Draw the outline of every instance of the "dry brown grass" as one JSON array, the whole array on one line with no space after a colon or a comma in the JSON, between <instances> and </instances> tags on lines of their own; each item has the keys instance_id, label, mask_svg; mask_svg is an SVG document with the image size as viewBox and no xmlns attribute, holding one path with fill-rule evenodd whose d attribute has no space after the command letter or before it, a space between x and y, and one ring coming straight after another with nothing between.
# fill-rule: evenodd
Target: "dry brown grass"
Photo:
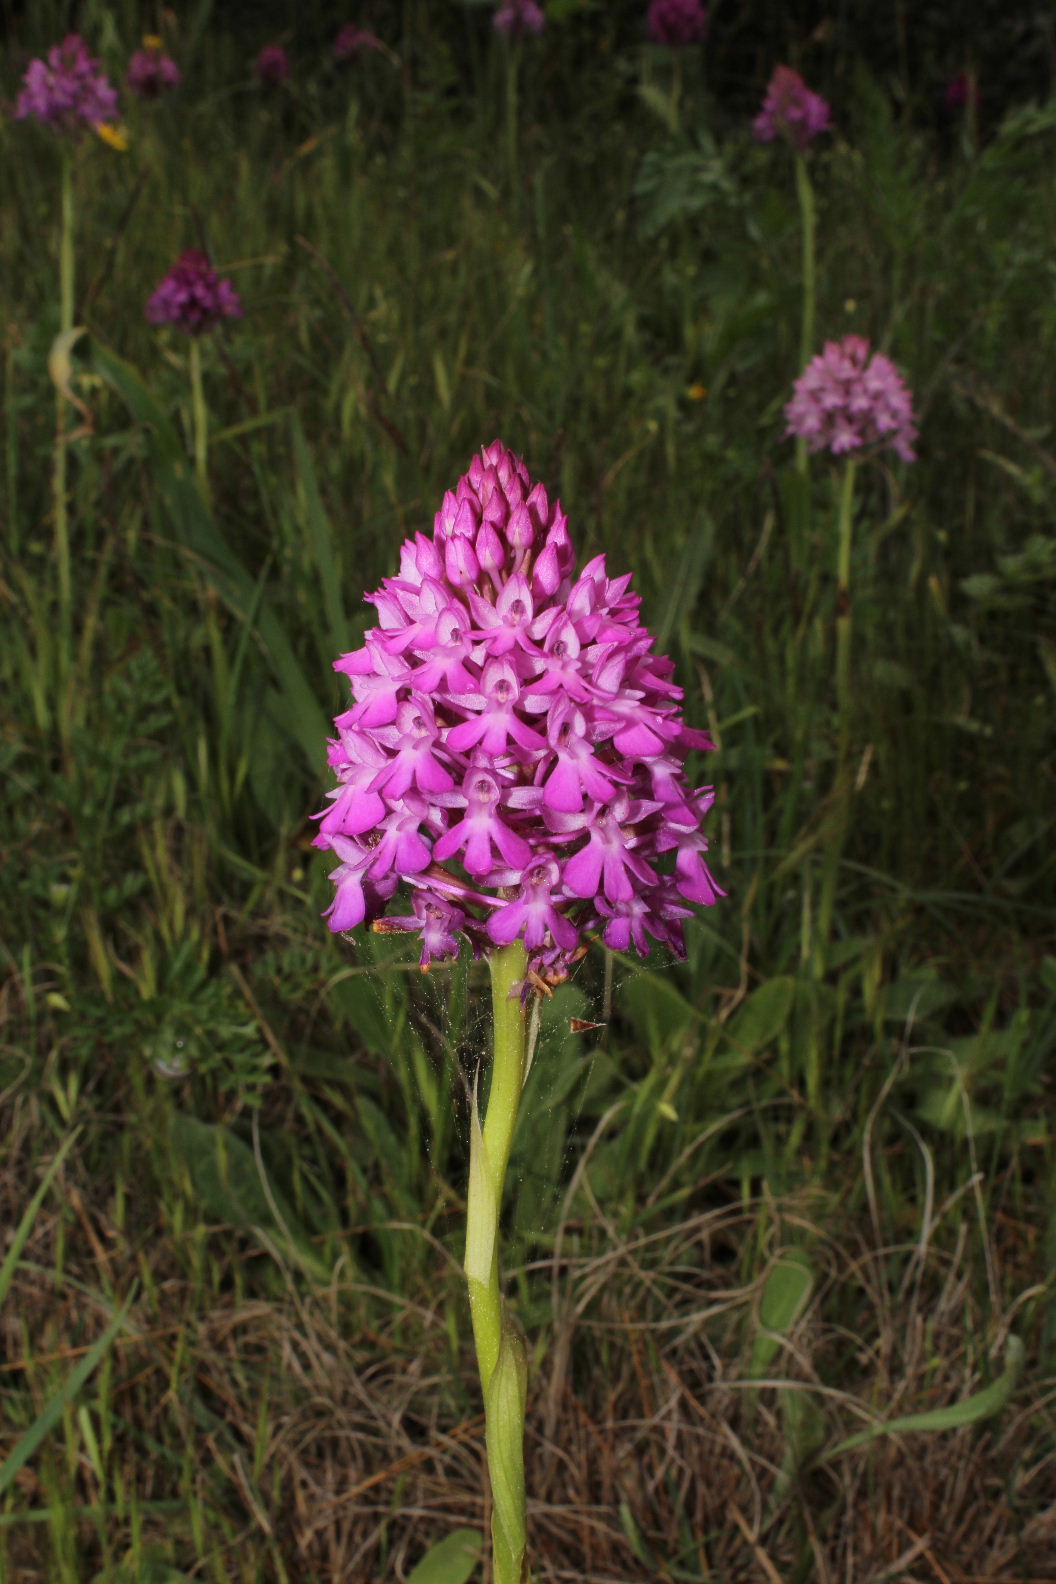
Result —
<instances>
[{"instance_id":1,"label":"dry brown grass","mask_svg":"<svg viewBox=\"0 0 1056 1584\"><path fill-rule=\"evenodd\" d=\"M987 1287L1023 1259L1023 1242L1007 1233L984 1255L959 1203L934 1216L926 1240L890 1247L867 1224L826 1236L803 1204L711 1204L676 1225L614 1241L599 1219L565 1223L555 1253L526 1272L534 1292L552 1285L554 1325L536 1344L528 1433L530 1542L538 1584L699 1580L722 1584L1027 1584L1056 1579L1056 1382L1040 1376L1027 1295L1018 1313L991 1304ZM112 1297L143 1281L101 1402L98 1373L85 1394L112 1427L111 1464L142 1500L198 1500L207 1548L234 1579L325 1580L330 1584L404 1579L428 1545L454 1526L485 1524L483 1433L470 1354L462 1351L454 1377L443 1309L455 1276L438 1255L434 1293L393 1304L341 1279L317 1289L220 1228L206 1239L214 1261L259 1260L258 1297L202 1300L179 1238L147 1210L134 1237L109 1223L106 1193L72 1156L63 1174L63 1212L40 1215L4 1315L0 1401L28 1393L39 1406L54 1379L99 1333ZM1028 1369L1002 1417L946 1434L904 1435L790 1468L787 1406L804 1405L817 1453L877 1419L961 1400L996 1372L1010 1327L1028 1341ZM744 1366L762 1281L740 1284L738 1253L766 1216L773 1251L784 1241L809 1242L819 1278L813 1301L758 1388ZM54 1500L90 1504L105 1496L85 1456L70 1458L62 1427L21 1478L13 1506L24 1512ZM17 1524L0 1532L13 1584L44 1584L53 1577L48 1525ZM171 1543L173 1561L193 1572L194 1548L186 1521L146 1516L145 1533ZM8 1226L28 1195L14 1140L1 1179ZM85 1580L101 1563L92 1523L78 1524ZM0 1458L16 1437L0 1432Z\"/></svg>"}]
</instances>

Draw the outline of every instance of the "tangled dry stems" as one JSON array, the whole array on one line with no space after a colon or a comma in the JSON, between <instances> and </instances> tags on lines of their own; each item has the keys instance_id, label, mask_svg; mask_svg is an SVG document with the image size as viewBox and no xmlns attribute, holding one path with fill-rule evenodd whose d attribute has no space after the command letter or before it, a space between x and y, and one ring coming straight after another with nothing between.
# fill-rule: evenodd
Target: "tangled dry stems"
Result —
<instances>
[{"instance_id":1,"label":"tangled dry stems","mask_svg":"<svg viewBox=\"0 0 1056 1584\"><path fill-rule=\"evenodd\" d=\"M838 1584L1017 1584L1056 1579L1056 1382L1041 1377L1028 1300L1011 1316L989 1308L988 1283L1023 1256L1008 1236L990 1249L989 1272L965 1220L908 1245L879 1242L869 1222L828 1240L802 1203L729 1202L620 1238L595 1220L566 1218L555 1250L524 1273L530 1284L551 1283L555 1300L549 1336L539 1337L529 1411L530 1526L536 1577L544 1584L636 1584L643 1579ZM453 1295L451 1263L436 1257L435 1303L375 1302L351 1281L316 1289L290 1270L265 1298L200 1304L173 1237L157 1224L135 1241L108 1223L104 1196L72 1157L64 1172L65 1234L57 1214L40 1214L2 1318L7 1359L0 1394L39 1409L58 1377L89 1345L137 1272L150 1274L117 1347L109 1386L114 1462L143 1502L196 1494L230 1576L348 1581L405 1578L429 1544L457 1525L485 1525L483 1426L468 1351L453 1369L442 1305ZM808 1243L819 1279L810 1307L782 1344L765 1381L749 1380L746 1366L763 1280L739 1281L737 1253L754 1235L764 1212L773 1247ZM1026 1376L1002 1418L947 1433L889 1437L824 1462L822 1451L877 1419L961 1400L995 1373L1011 1321L1029 1344ZM16 1525L0 1533L13 1575L27 1584L50 1577L46 1525ZM24 1512L51 1501L63 1456L51 1453L24 1469L13 1505ZM27 1136L14 1139L0 1183L12 1226L27 1183L16 1158ZM107 1499L83 1456L65 1496L71 1505ZM210 1246L225 1261L246 1257L246 1242L216 1228ZM194 1479L179 1481L180 1454L194 1448ZM143 1524L162 1541L173 1529L148 1515ZM92 1525L81 1523L79 1544L92 1559ZM170 1460L144 1453L149 1440L171 1448ZM0 1457L17 1435L10 1416ZM62 1237L63 1284L53 1279Z\"/></svg>"}]
</instances>

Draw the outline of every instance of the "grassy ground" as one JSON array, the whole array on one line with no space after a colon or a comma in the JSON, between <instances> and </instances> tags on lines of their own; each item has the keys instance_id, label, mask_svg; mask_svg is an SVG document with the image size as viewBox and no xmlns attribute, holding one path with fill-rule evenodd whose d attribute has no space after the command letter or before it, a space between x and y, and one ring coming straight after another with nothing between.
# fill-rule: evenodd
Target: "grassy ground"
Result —
<instances>
[{"instance_id":1,"label":"grassy ground","mask_svg":"<svg viewBox=\"0 0 1056 1584\"><path fill-rule=\"evenodd\" d=\"M590 958L553 1003L513 1166L512 1290L531 1342L528 1521L540 1580L1008 1581L1056 1579L1056 1192L1050 1127L1056 996L1053 713L1056 690L1051 176L1056 110L1014 106L981 149L957 125L925 137L861 67L811 168L818 209L817 338L866 333L904 368L920 413L919 462L860 469L853 558L855 795L831 942L819 957L811 928L832 819L835 476L821 458L798 476L781 414L798 368L801 245L791 160L711 95L699 67L639 50L594 50L587 12L511 60L481 18L407 5L401 26L350 80L306 49L288 88L264 96L206 6L172 40L186 83L174 101L128 107L128 153L85 139L76 152L77 324L69 414L72 611L61 611L51 479L55 408L47 357L58 326L59 158L46 128L0 121L0 270L5 283L2 724L5 800L0 1015L0 1220L9 1231L0 1279L0 1579L62 1583L402 1579L449 1530L482 1527L482 1433L460 1274L469 1084L486 1038L477 968L419 975L400 940L328 937L326 865L309 851L329 718L343 698L330 666L370 619L361 603L481 445L500 435L563 500L579 550L633 571L660 646L676 656L692 719L717 735L714 858L730 899L690 929L688 963ZM186 342L143 321L145 298L182 248L206 245L248 308L206 347L208 486L194 483ZM86 7L79 20L116 75L135 37L129 8ZM59 7L40 6L27 54L61 36Z\"/></svg>"}]
</instances>

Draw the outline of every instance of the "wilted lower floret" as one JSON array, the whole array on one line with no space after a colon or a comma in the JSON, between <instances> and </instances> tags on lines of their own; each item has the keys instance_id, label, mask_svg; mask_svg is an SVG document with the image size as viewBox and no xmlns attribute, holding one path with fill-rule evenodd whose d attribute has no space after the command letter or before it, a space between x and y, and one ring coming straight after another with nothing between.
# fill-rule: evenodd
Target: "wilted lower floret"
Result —
<instances>
[{"instance_id":1,"label":"wilted lower floret","mask_svg":"<svg viewBox=\"0 0 1056 1584\"><path fill-rule=\"evenodd\" d=\"M75 129L81 122L91 125L116 121L118 114L118 97L97 60L90 55L82 38L72 32L62 42L49 50L46 59L33 59L26 70L15 108L15 119L30 118L68 130Z\"/></svg>"},{"instance_id":2,"label":"wilted lower floret","mask_svg":"<svg viewBox=\"0 0 1056 1584\"><path fill-rule=\"evenodd\" d=\"M879 351L870 355L869 341L857 335L848 335L839 342L827 341L822 353L813 358L795 383L793 397L786 406L787 434L804 440L810 452L827 449L837 456L856 452L874 443L890 444L904 461L915 461L913 443L917 436L910 390L892 361Z\"/></svg>"},{"instance_id":3,"label":"wilted lower floret","mask_svg":"<svg viewBox=\"0 0 1056 1584\"><path fill-rule=\"evenodd\" d=\"M147 303L146 316L150 323L157 325L171 323L186 334L196 336L211 330L225 317L240 317L243 313L242 303L233 286L218 276L206 255L195 250L188 250L181 255L178 261L158 285Z\"/></svg>"},{"instance_id":4,"label":"wilted lower floret","mask_svg":"<svg viewBox=\"0 0 1056 1584\"><path fill-rule=\"evenodd\" d=\"M563 978L591 931L616 950L649 951L650 938L683 955L682 924L692 903L710 904L723 894L708 873L702 822L712 800L711 788L691 789L683 770L688 751L713 746L706 733L685 726L671 660L654 654L627 576L611 579L601 555L576 574L565 514L501 442L484 449L437 513L432 538L420 533L403 545L399 572L370 597L379 618L361 647L334 662L351 680L352 704L338 719L328 759L338 778L315 842L341 860L330 876L337 890L327 916L334 931L377 920L377 928L419 931L422 964L455 954L460 933L480 952L523 937L532 969L552 980ZM413 889L413 913L381 918L401 881Z\"/></svg>"}]
</instances>

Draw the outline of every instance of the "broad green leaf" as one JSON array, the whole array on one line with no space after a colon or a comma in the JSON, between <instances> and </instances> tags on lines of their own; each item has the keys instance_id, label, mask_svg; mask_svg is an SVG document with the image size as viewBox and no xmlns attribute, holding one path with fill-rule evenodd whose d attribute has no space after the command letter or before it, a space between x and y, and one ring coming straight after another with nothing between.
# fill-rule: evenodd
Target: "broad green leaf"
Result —
<instances>
[{"instance_id":1,"label":"broad green leaf","mask_svg":"<svg viewBox=\"0 0 1056 1584\"><path fill-rule=\"evenodd\" d=\"M991 1418L1005 1407L1017 1382L1023 1366L1024 1346L1018 1337L1010 1335L1006 1344L1005 1367L1001 1375L987 1387L960 1402L946 1407L898 1417L873 1426L842 1441L824 1455L822 1461L827 1462L847 1451L886 1435L903 1433L942 1432L959 1428Z\"/></svg>"},{"instance_id":2,"label":"broad green leaf","mask_svg":"<svg viewBox=\"0 0 1056 1584\"><path fill-rule=\"evenodd\" d=\"M640 1036L654 1049L665 1045L668 1041L682 1036L690 1026L698 1022L701 1016L669 979L660 974L642 971L623 987L620 997L620 1011L631 1018Z\"/></svg>"},{"instance_id":3,"label":"broad green leaf","mask_svg":"<svg viewBox=\"0 0 1056 1584\"><path fill-rule=\"evenodd\" d=\"M911 1018L917 1023L946 1007L958 999L957 991L931 973L920 973L901 977L888 987L883 998L884 1016L886 1020L904 1023Z\"/></svg>"},{"instance_id":4,"label":"broad green leaf","mask_svg":"<svg viewBox=\"0 0 1056 1584\"><path fill-rule=\"evenodd\" d=\"M483 1534L467 1527L456 1530L434 1545L417 1564L408 1578L407 1584L466 1584L475 1570L483 1552Z\"/></svg>"},{"instance_id":5,"label":"broad green leaf","mask_svg":"<svg viewBox=\"0 0 1056 1584\"><path fill-rule=\"evenodd\" d=\"M794 1002L797 981L791 976L783 975L766 981L750 994L726 1028L727 1036L739 1050L757 1053L770 1045L786 1027Z\"/></svg>"},{"instance_id":6,"label":"broad green leaf","mask_svg":"<svg viewBox=\"0 0 1056 1584\"><path fill-rule=\"evenodd\" d=\"M754 1340L749 1371L752 1378L758 1378L766 1373L780 1346L780 1338L789 1332L805 1310L814 1288L814 1273L806 1252L793 1247L780 1255L768 1277L761 1297L759 1315L759 1331Z\"/></svg>"}]
</instances>

